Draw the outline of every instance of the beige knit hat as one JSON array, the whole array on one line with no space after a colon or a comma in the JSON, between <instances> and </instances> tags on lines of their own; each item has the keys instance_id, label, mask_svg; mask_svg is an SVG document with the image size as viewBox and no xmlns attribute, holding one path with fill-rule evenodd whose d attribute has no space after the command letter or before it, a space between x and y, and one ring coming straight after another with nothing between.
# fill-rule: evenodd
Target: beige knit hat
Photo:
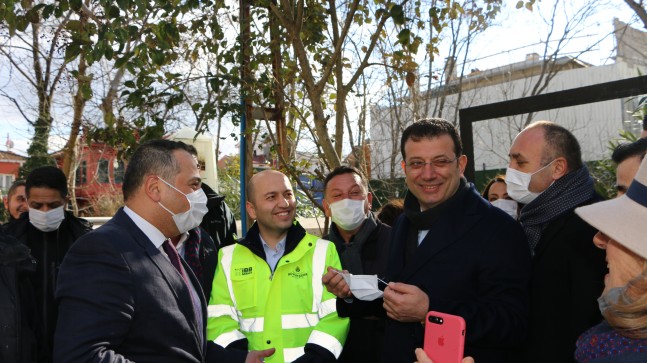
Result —
<instances>
[{"instance_id":1,"label":"beige knit hat","mask_svg":"<svg viewBox=\"0 0 647 363\"><path fill-rule=\"evenodd\" d=\"M600 231L643 258L647 259L647 157L642 162L638 171L626 194L620 197L578 208L574 211L585 221Z\"/></svg>"}]
</instances>

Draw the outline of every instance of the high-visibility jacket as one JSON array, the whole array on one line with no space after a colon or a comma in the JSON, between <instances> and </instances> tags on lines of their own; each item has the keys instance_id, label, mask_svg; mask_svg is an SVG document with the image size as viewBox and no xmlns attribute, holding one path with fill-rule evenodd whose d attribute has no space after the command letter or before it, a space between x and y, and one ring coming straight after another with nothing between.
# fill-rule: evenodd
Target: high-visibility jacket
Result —
<instances>
[{"instance_id":1,"label":"high-visibility jacket","mask_svg":"<svg viewBox=\"0 0 647 363\"><path fill-rule=\"evenodd\" d=\"M336 309L336 297L325 289L321 281L328 265L341 269L339 258L333 243L306 233L296 222L288 233L285 253L278 262L273 273L264 258L256 224L248 233L247 238L236 244L219 250L219 261L213 283L213 287L208 309L207 338L225 348L246 338L249 350L276 348L276 352L264 361L274 363L291 362L304 354L315 354L323 348L335 359L339 357L349 329L349 320L338 316ZM319 346L308 349L311 344Z\"/></svg>"}]
</instances>

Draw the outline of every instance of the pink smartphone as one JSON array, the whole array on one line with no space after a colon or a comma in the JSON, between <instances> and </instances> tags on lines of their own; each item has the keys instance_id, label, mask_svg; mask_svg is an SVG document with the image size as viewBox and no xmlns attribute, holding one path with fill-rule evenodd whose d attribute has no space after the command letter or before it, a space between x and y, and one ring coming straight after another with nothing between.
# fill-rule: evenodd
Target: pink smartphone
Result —
<instances>
[{"instance_id":1,"label":"pink smartphone","mask_svg":"<svg viewBox=\"0 0 647 363\"><path fill-rule=\"evenodd\" d=\"M435 363L461 363L464 352L464 345L466 324L463 318L459 316L432 311L430 311L426 317L425 323L424 350L431 360Z\"/></svg>"}]
</instances>

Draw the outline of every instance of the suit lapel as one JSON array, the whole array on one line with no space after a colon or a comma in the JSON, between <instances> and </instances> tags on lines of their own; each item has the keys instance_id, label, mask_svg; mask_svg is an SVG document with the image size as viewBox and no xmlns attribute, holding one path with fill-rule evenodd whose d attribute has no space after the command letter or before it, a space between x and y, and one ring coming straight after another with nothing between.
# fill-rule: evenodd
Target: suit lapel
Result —
<instances>
[{"instance_id":1,"label":"suit lapel","mask_svg":"<svg viewBox=\"0 0 647 363\"><path fill-rule=\"evenodd\" d=\"M186 261L182 258L180 258L186 273L196 292L200 301L200 305L201 311L202 321L198 322L193 310L190 311L193 317L192 322L195 332L196 332L202 335L196 337L203 343L200 349L204 350L206 342L206 329L207 307L207 302L203 291L200 283L198 279L195 275ZM193 309L193 306L190 307Z\"/></svg>"},{"instance_id":2,"label":"suit lapel","mask_svg":"<svg viewBox=\"0 0 647 363\"><path fill-rule=\"evenodd\" d=\"M482 218L481 214L477 212L479 203L475 203L470 190L461 203L450 210L437 220L420 244L412 261L403 267L400 275L396 277L396 281L401 281L405 282L426 264L442 251L460 239Z\"/></svg>"},{"instance_id":3,"label":"suit lapel","mask_svg":"<svg viewBox=\"0 0 647 363\"><path fill-rule=\"evenodd\" d=\"M121 208L113 218L115 222L126 226L135 241L143 249L150 260L157 268L172 292L180 309L193 328L197 341L204 342L204 328L199 326L198 328L190 293L182 277L168 259L164 255L137 226ZM184 260L181 259L185 272L194 286L200 298L203 311L203 317L206 316L204 297L200 286L197 279Z\"/></svg>"}]
</instances>

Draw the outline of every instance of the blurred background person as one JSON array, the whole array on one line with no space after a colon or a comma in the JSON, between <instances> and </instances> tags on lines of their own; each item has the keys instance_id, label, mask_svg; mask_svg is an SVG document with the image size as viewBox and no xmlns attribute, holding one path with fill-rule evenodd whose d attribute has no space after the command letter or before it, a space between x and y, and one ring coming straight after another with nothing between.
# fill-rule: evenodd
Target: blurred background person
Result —
<instances>
[{"instance_id":1,"label":"blurred background person","mask_svg":"<svg viewBox=\"0 0 647 363\"><path fill-rule=\"evenodd\" d=\"M200 186L207 197L207 212L204 216L200 225L201 228L208 233L216 247L218 249L235 243L237 238L237 228L234 214L225 202L225 196L217 193L208 185L203 182ZM215 252L208 248L206 250L201 245L200 256L209 256L200 258L208 265L207 270L210 272L207 274L212 276L215 272L215 265L217 262L217 250ZM192 145L186 145L189 151L198 164L198 156L197 149Z\"/></svg>"},{"instance_id":2,"label":"blurred background person","mask_svg":"<svg viewBox=\"0 0 647 363\"><path fill-rule=\"evenodd\" d=\"M377 213L377 219L383 223L389 226L393 226L398 217L403 213L404 209L404 199L400 198L390 200L379 209Z\"/></svg>"},{"instance_id":3,"label":"blurred background person","mask_svg":"<svg viewBox=\"0 0 647 363\"><path fill-rule=\"evenodd\" d=\"M29 275L34 273L36 262L33 257L29 255L29 248L10 235L0 231L0 350L0 362L23 363L44 362L47 358L39 347L40 340L38 335L41 329L34 324L37 323L36 315L38 311L29 279Z\"/></svg>"},{"instance_id":4,"label":"blurred background person","mask_svg":"<svg viewBox=\"0 0 647 363\"><path fill-rule=\"evenodd\" d=\"M638 172L626 193L618 198L578 208L575 211L582 219L600 231L593 237L593 243L599 248L605 250L608 272L604 280L605 285L602 296L598 299L600 310L604 318L602 322L582 334L576 344L575 358L581 363L599 363L612 362L616 363L647 362L647 239L647 227L644 223L647 219L647 162L643 161Z\"/></svg>"},{"instance_id":5,"label":"blurred background person","mask_svg":"<svg viewBox=\"0 0 647 363\"><path fill-rule=\"evenodd\" d=\"M647 151L647 139L643 138L634 142L624 143L617 146L614 150L611 157L616 165L616 186L617 196L623 195L626 191L634 178Z\"/></svg>"},{"instance_id":6,"label":"blurred background person","mask_svg":"<svg viewBox=\"0 0 647 363\"><path fill-rule=\"evenodd\" d=\"M28 207L26 195L25 186L26 182L23 180L15 180L9 189L6 196L3 197L4 206L8 214L8 222L19 219L20 215L24 212L28 212Z\"/></svg>"},{"instance_id":7,"label":"blurred background person","mask_svg":"<svg viewBox=\"0 0 647 363\"><path fill-rule=\"evenodd\" d=\"M61 170L53 166L44 166L32 170L26 178L25 190L29 212L20 214L20 218L5 225L3 229L31 249L31 254L37 262L35 272L29 275L29 281L35 292L35 302L38 312L38 330L43 336L38 343L39 356L45 355L47 360L51 360L52 342L58 314L57 306L54 300L54 295L57 285L59 268L71 245L80 237L91 230L91 224L84 219L78 218L65 209L68 199L67 179Z\"/></svg>"},{"instance_id":8,"label":"blurred background person","mask_svg":"<svg viewBox=\"0 0 647 363\"><path fill-rule=\"evenodd\" d=\"M494 206L505 211L508 214L516 220L518 216L518 203L511 198L508 194L504 175L497 175L489 181L482 192L482 196Z\"/></svg>"}]
</instances>

